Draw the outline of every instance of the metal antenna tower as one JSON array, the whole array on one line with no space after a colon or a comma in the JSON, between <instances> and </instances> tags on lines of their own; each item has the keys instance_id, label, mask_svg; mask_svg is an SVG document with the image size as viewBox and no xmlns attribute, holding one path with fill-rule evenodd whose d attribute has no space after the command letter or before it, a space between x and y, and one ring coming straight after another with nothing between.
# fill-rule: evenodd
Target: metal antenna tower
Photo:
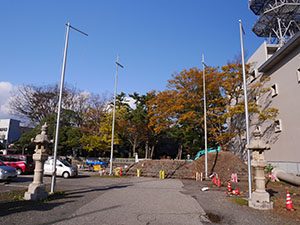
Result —
<instances>
[{"instance_id":1,"label":"metal antenna tower","mask_svg":"<svg viewBox=\"0 0 300 225\"><path fill-rule=\"evenodd\" d=\"M253 32L258 36L267 38L269 43L278 44L281 46L285 44L296 33L300 31L300 0L249 0L249 7L253 12L254 14L259 16L259 17L253 28Z\"/></svg>"}]
</instances>

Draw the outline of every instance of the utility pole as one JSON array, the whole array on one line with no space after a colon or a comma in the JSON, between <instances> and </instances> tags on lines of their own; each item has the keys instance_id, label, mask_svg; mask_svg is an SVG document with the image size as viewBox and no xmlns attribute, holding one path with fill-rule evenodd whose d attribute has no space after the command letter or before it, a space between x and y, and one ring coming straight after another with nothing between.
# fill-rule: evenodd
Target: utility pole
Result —
<instances>
[{"instance_id":1,"label":"utility pole","mask_svg":"<svg viewBox=\"0 0 300 225\"><path fill-rule=\"evenodd\" d=\"M64 81L66 66L67 56L68 44L69 38L69 34L70 28L86 36L88 36L89 35L71 26L69 22L66 25L66 33L64 50L63 61L61 75L60 87L59 98L58 106L57 119L56 126L55 141L53 157L53 170L51 182L51 188L50 193L54 193L55 188L56 176L56 169L57 151L59 134L60 119L62 102L62 96L64 85Z\"/></svg>"}]
</instances>

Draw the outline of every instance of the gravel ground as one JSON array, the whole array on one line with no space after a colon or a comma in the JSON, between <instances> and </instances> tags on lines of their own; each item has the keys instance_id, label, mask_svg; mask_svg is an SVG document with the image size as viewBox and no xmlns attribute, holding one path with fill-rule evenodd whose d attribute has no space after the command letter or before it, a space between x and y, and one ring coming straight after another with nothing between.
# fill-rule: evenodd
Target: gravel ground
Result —
<instances>
[{"instance_id":1,"label":"gravel ground","mask_svg":"<svg viewBox=\"0 0 300 225\"><path fill-rule=\"evenodd\" d=\"M213 188L208 191L202 192L201 188L206 186L210 186L210 182L198 182L191 180L182 180L185 189L184 194L190 195L197 200L200 205L204 210L212 222L211 224L234 225L238 224L245 225L299 225L300 223L299 221L292 220L278 216L274 212L270 211L264 211L256 210L244 205L240 205L236 203L232 202L232 197L228 197L226 193L225 187L221 188Z\"/></svg>"}]
</instances>

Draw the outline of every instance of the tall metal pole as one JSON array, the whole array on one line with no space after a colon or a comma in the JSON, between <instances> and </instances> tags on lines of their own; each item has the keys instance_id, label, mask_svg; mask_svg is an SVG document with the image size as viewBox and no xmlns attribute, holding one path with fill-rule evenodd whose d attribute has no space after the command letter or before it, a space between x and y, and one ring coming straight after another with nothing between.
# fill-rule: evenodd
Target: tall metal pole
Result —
<instances>
[{"instance_id":1,"label":"tall metal pole","mask_svg":"<svg viewBox=\"0 0 300 225\"><path fill-rule=\"evenodd\" d=\"M63 59L63 63L61 73L60 89L59 96L58 108L57 117L56 127L55 140L54 150L53 157L53 172L51 182L51 188L50 193L54 193L55 184L56 178L56 169L57 151L59 134L60 118L61 112L62 98L62 94L64 85L64 81L66 65L67 54L69 37L70 24L69 21L66 25L66 33L65 42Z\"/></svg>"},{"instance_id":2,"label":"tall metal pole","mask_svg":"<svg viewBox=\"0 0 300 225\"><path fill-rule=\"evenodd\" d=\"M60 120L62 101L62 96L64 84L64 80L66 67L67 53L68 48L69 34L70 28L71 28L87 36L89 36L87 34L71 26L69 22L66 25L66 33L64 50L63 61L61 73L60 89L59 96L58 108L56 125L55 142L54 146L53 159L53 170L51 182L51 186L50 193L54 193L55 188L56 176L56 166L57 154L58 142L59 134Z\"/></svg>"},{"instance_id":3,"label":"tall metal pole","mask_svg":"<svg viewBox=\"0 0 300 225\"><path fill-rule=\"evenodd\" d=\"M206 112L207 114L206 105L206 85L205 72L205 68L206 66L204 60L204 53L202 56L203 75L203 95L204 113L204 131L205 149L205 179L208 179L208 158L207 141L207 123Z\"/></svg>"},{"instance_id":4,"label":"tall metal pole","mask_svg":"<svg viewBox=\"0 0 300 225\"><path fill-rule=\"evenodd\" d=\"M115 83L114 84L114 97L113 112L112 129L111 147L110 162L110 168L109 175L112 175L113 163L113 158L114 142L114 138L115 124L115 120L116 102L117 89L118 75L118 67L124 68L123 67L119 62L119 56L117 56L116 65Z\"/></svg>"},{"instance_id":5,"label":"tall metal pole","mask_svg":"<svg viewBox=\"0 0 300 225\"><path fill-rule=\"evenodd\" d=\"M242 21L240 20L239 19L240 35L241 50L242 60L243 80L244 97L245 111L246 131L246 138L247 144L248 146L250 142L249 129L249 125L248 106L247 87L246 80L245 61L244 56L244 52L243 33L244 33L243 30ZM249 199L251 199L252 195L251 190L252 192L252 183L251 164L251 156L249 148L248 150L247 148L248 167L248 183Z\"/></svg>"}]
</instances>

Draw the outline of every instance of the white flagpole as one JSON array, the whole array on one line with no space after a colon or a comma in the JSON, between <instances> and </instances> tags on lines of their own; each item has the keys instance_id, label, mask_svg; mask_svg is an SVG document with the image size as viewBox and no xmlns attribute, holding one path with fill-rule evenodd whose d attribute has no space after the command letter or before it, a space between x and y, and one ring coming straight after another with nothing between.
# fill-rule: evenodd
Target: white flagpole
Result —
<instances>
[{"instance_id":1,"label":"white flagpole","mask_svg":"<svg viewBox=\"0 0 300 225\"><path fill-rule=\"evenodd\" d=\"M242 60L243 79L244 98L245 110L246 132L246 138L247 144L248 146L250 142L249 129L249 125L248 106L247 89L246 78L245 65L244 52L243 33L244 33L243 30L242 21L240 20L239 19L240 33L241 50ZM252 195L252 183L251 164L251 156L249 148L247 151L248 165L248 181L249 195L249 199L251 199Z\"/></svg>"},{"instance_id":2,"label":"white flagpole","mask_svg":"<svg viewBox=\"0 0 300 225\"><path fill-rule=\"evenodd\" d=\"M57 152L59 137L60 119L62 103L62 97L64 85L65 71L66 70L67 56L69 38L69 34L70 28L71 28L82 34L86 36L88 36L88 34L87 34L72 26L71 26L69 22L66 25L66 33L64 51L62 68L61 75L60 87L59 98L58 107L57 118L56 127L55 140L53 156L53 167L51 183L50 189L50 193L54 194L55 189L56 179L56 166Z\"/></svg>"},{"instance_id":3,"label":"white flagpole","mask_svg":"<svg viewBox=\"0 0 300 225\"><path fill-rule=\"evenodd\" d=\"M204 129L205 151L205 179L208 179L208 158L207 141L207 129L206 108L206 87L205 70L206 66L204 60L204 53L202 56L203 75L203 95L204 113Z\"/></svg>"}]
</instances>

